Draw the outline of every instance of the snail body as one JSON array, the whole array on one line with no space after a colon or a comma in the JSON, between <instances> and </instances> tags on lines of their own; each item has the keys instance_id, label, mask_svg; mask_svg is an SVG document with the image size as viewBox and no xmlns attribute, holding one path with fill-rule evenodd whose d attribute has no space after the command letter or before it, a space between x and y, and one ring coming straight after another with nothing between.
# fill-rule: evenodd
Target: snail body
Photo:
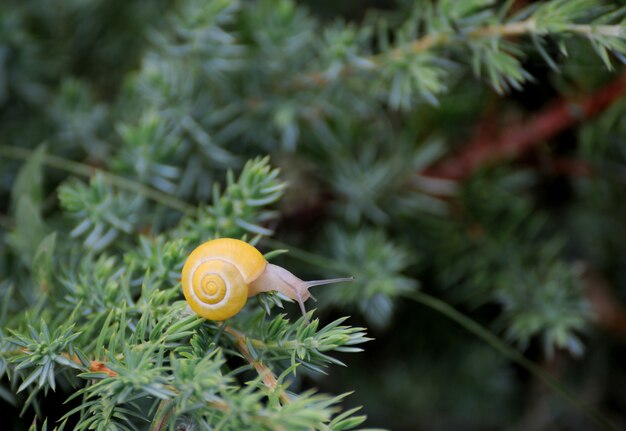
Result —
<instances>
[{"instance_id":1,"label":"snail body","mask_svg":"<svg viewBox=\"0 0 626 431\"><path fill-rule=\"evenodd\" d=\"M184 296L194 312L210 320L225 320L237 314L244 306L248 298L263 292L276 291L297 302L305 315L304 302L312 296L308 289L314 286L352 280L352 278L344 278L310 281L303 281L284 268L267 262L263 256L256 248L241 240L226 238L206 241L191 252L185 263L182 272L182 283Z\"/></svg>"}]
</instances>

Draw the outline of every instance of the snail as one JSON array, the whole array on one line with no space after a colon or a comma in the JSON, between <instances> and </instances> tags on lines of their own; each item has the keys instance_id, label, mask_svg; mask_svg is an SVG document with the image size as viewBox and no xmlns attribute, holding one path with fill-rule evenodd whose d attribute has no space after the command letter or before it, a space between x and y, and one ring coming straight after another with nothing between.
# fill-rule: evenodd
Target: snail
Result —
<instances>
[{"instance_id":1,"label":"snail","mask_svg":"<svg viewBox=\"0 0 626 431\"><path fill-rule=\"evenodd\" d=\"M221 321L232 317L242 309L248 298L263 292L276 291L297 302L306 320L305 301L312 297L308 289L314 286L353 280L353 277L310 281L303 281L284 268L267 262L262 254L255 247L241 240L225 238L206 241L191 252L185 263L182 272L182 284L184 296L194 312L207 319Z\"/></svg>"}]
</instances>

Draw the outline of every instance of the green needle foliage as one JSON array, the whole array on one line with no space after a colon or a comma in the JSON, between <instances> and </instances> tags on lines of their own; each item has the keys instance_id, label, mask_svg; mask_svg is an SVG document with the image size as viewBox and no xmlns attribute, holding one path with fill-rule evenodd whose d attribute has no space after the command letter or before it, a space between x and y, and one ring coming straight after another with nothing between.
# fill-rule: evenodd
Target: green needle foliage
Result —
<instances>
[{"instance_id":1,"label":"green needle foliage","mask_svg":"<svg viewBox=\"0 0 626 431\"><path fill-rule=\"evenodd\" d=\"M97 175L89 186L73 181L59 187L59 199L65 210L66 244L44 239L31 263L50 267L44 285L34 277L24 283L22 287L32 295L32 308L24 314L14 316L5 354L8 361L5 372L9 373L17 394L25 392L24 406L39 409L40 394L57 389L57 384L76 388L68 399L81 398L80 405L66 413L65 418L76 423L76 429L139 429L151 422L156 429L174 428L177 421L188 421L206 427L271 429L282 426L292 429L351 429L363 421L350 414L337 421L334 417L341 398L306 392L299 394L287 392L291 383L288 377L300 364L319 373L328 364L343 364L332 356L332 352L356 352L362 350L353 346L368 341L362 329L339 325L345 318L323 326L315 318L310 325L303 317L293 323L283 314L266 315L262 308L250 308L225 325L205 321L192 313L181 297L179 274L186 256L199 238L214 238L225 234L242 237L247 233L259 234L257 226L244 220L265 220L269 214L265 207L280 197L283 185L265 158L247 163L238 179L230 175L222 199L217 190L214 205L198 213L183 217L178 224L153 239L128 234L137 228L129 220L128 213L139 214L138 206L117 204L127 198L125 192L115 192ZM263 372L251 381L245 369L263 363ZM264 379L272 372L284 373L275 384L268 386ZM80 237L86 223L93 228L86 241ZM112 240L101 226L105 223L117 234ZM168 417L161 425L154 425L165 409ZM118 235L127 238L123 246L114 240ZM78 227L72 227L77 213L82 216ZM213 220L212 231L206 228L206 219ZM242 367L241 356L253 362ZM16 230L13 237L16 244L21 241ZM51 272L51 267L63 268L60 273ZM239 340L245 338L245 345L238 350ZM84 250L78 257L72 250ZM293 409L307 412L293 415ZM140 196L139 205L148 203ZM282 401L271 400L281 394ZM49 258L36 258L45 253Z\"/></svg>"},{"instance_id":2,"label":"green needle foliage","mask_svg":"<svg viewBox=\"0 0 626 431\"><path fill-rule=\"evenodd\" d=\"M557 97L572 98L595 91L622 71L626 55L626 7L621 0L450 0L386 1L381 8L350 9L344 15L319 3L288 0L31 1L4 0L0 14L0 398L16 415L7 426L17 430L349 430L364 425L411 429L502 429L514 421L529 429L576 429L583 415L610 429L602 410L612 408L618 427L626 423L625 406L617 388L626 378L611 361L615 344L598 335L594 322L603 322L592 300L589 274L598 274L617 299L626 297L625 207L623 196L626 132L624 99L559 139L539 137L546 146L518 162L480 168L457 180L428 177L424 172L471 139L477 123L484 140ZM218 237L242 238L304 279L355 276L355 282L311 289L318 302L303 316L278 293L262 293L226 322L211 322L196 316L184 301L179 277L187 255L200 243ZM467 339L425 310L424 305L462 325L487 344ZM554 167L564 158L574 158L593 174L559 175ZM553 409L545 423L532 422L540 398ZM537 397L525 373L540 379L554 392ZM570 116L585 120L572 103ZM540 364L561 370L552 377ZM604 368L614 381L596 376ZM554 393L572 402L557 403Z\"/></svg>"}]
</instances>

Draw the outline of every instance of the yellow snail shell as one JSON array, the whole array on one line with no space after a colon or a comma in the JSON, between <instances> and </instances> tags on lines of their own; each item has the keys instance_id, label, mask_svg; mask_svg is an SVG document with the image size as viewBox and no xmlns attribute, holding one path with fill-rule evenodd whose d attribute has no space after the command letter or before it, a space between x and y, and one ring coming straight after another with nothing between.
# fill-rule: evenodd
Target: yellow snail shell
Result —
<instances>
[{"instance_id":1,"label":"yellow snail shell","mask_svg":"<svg viewBox=\"0 0 626 431\"><path fill-rule=\"evenodd\" d=\"M304 302L311 296L308 289L313 286L351 280L353 278L343 278L305 282L282 267L268 263L260 252L254 247L243 241L229 238L221 238L203 243L192 252L185 263L182 272L182 283L184 296L194 312L210 320L225 320L237 314L244 306L248 298L262 292L277 291L298 302L303 313L305 315Z\"/></svg>"}]
</instances>

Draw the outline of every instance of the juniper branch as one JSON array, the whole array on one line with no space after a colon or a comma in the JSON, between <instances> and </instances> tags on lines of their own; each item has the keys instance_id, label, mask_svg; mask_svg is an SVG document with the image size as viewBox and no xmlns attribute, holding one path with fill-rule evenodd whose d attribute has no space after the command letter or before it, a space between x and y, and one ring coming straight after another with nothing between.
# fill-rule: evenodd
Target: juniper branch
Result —
<instances>
[{"instance_id":1,"label":"juniper branch","mask_svg":"<svg viewBox=\"0 0 626 431\"><path fill-rule=\"evenodd\" d=\"M98 173L102 176L105 181L112 185L131 192L137 193L163 205L184 213L191 213L195 211L194 207L185 202L180 200L173 196L151 188L130 179L116 175L106 170L50 154L44 154L43 161L48 166L66 171L73 174L89 178ZM32 150L4 145L0 145L0 156L16 159L26 160L33 154Z\"/></svg>"},{"instance_id":2,"label":"juniper branch","mask_svg":"<svg viewBox=\"0 0 626 431\"><path fill-rule=\"evenodd\" d=\"M367 74L383 66L390 59L401 59L409 53L418 54L448 45L463 44L486 38L508 38L532 34L545 35L558 32L551 31L537 26L537 21L531 17L523 21L492 25L475 29L465 33L433 33L427 34L410 43L395 48L388 52L381 52L368 58L373 67L366 69ZM569 33L588 37L601 36L617 38L625 37L626 33L622 25L599 25L570 23L564 25L558 33ZM301 90L307 88L322 87L330 84L335 80L323 72L312 72L293 81L286 87L292 90ZM335 76L340 77L347 77L357 73L356 68L346 64Z\"/></svg>"},{"instance_id":3,"label":"juniper branch","mask_svg":"<svg viewBox=\"0 0 626 431\"><path fill-rule=\"evenodd\" d=\"M242 355L257 372L268 389L273 392L279 389L279 398L285 403L290 403L290 396L279 386L276 376L271 369L260 360L254 358L247 345L248 341L249 341L246 335L228 325L223 325L224 331L228 333L234 337L238 349Z\"/></svg>"}]
</instances>

